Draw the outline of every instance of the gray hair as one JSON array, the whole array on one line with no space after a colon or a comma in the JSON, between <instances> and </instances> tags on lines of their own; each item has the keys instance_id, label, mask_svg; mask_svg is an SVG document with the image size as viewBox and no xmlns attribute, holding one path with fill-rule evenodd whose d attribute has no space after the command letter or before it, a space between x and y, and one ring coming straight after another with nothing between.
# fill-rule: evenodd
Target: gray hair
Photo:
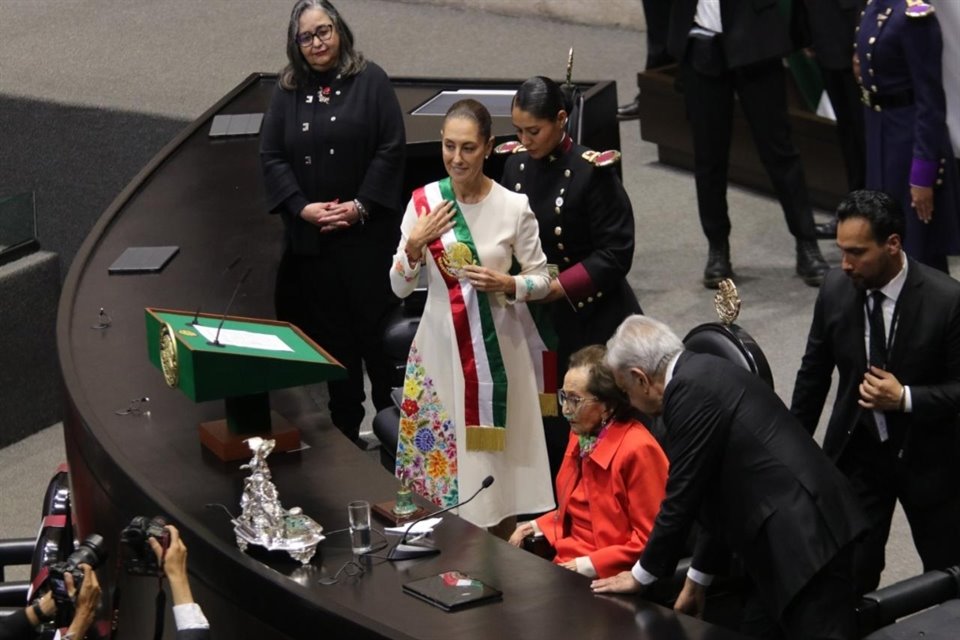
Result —
<instances>
[{"instance_id":1,"label":"gray hair","mask_svg":"<svg viewBox=\"0 0 960 640\"><path fill-rule=\"evenodd\" d=\"M671 357L684 349L682 341L667 325L648 316L632 315L623 321L607 344L606 364L614 371L621 371L625 369L638 368L652 378L657 378L662 375Z\"/></svg>"},{"instance_id":2,"label":"gray hair","mask_svg":"<svg viewBox=\"0 0 960 640\"><path fill-rule=\"evenodd\" d=\"M281 71L279 83L283 89L293 90L307 83L313 70L304 58L296 39L301 15L308 10L317 9L322 10L330 19L340 39L338 70L342 76L349 77L362 72L366 66L366 60L362 52L355 49L353 34L338 10L327 0L298 0L292 10L287 31L286 51L288 60L287 66Z\"/></svg>"}]
</instances>

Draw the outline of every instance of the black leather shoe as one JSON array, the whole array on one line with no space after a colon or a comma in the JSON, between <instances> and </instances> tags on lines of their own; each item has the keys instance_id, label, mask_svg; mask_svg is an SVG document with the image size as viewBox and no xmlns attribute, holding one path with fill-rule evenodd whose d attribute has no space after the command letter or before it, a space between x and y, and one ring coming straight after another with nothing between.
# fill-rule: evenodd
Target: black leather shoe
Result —
<instances>
[{"instance_id":1,"label":"black leather shoe","mask_svg":"<svg viewBox=\"0 0 960 640\"><path fill-rule=\"evenodd\" d=\"M796 252L797 256L796 271L799 276L803 279L804 283L810 286L819 287L822 283L825 275L829 269L829 265L825 261L815 240L799 240L796 244Z\"/></svg>"},{"instance_id":2,"label":"black leather shoe","mask_svg":"<svg viewBox=\"0 0 960 640\"><path fill-rule=\"evenodd\" d=\"M722 242L724 243L711 244L709 248L707 263L704 270L703 283L706 288L717 289L721 280L734 277L730 260L729 242Z\"/></svg>"},{"instance_id":3,"label":"black leather shoe","mask_svg":"<svg viewBox=\"0 0 960 640\"><path fill-rule=\"evenodd\" d=\"M640 116L640 106L639 101L640 97L639 92L632 102L618 107L617 116L619 120L627 120L638 119Z\"/></svg>"},{"instance_id":4,"label":"black leather shoe","mask_svg":"<svg viewBox=\"0 0 960 640\"><path fill-rule=\"evenodd\" d=\"M837 221L834 217L830 222L815 225L816 237L819 239L836 239Z\"/></svg>"}]
</instances>

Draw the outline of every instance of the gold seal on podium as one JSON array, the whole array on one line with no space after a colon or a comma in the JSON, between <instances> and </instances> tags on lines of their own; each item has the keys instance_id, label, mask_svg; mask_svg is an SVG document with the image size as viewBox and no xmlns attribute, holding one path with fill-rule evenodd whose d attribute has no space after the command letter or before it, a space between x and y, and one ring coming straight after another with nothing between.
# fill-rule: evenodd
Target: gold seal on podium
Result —
<instances>
[{"instance_id":1,"label":"gold seal on podium","mask_svg":"<svg viewBox=\"0 0 960 640\"><path fill-rule=\"evenodd\" d=\"M160 327L159 348L161 365L161 369L166 383L170 388L176 388L179 381L179 367L177 345L173 329L168 322Z\"/></svg>"}]
</instances>

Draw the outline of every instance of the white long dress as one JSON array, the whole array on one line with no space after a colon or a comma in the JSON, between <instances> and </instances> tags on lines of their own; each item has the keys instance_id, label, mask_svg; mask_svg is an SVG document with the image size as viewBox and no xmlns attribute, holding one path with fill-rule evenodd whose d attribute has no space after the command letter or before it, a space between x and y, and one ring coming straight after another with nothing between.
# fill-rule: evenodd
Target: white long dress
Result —
<instances>
[{"instance_id":1,"label":"white long dress","mask_svg":"<svg viewBox=\"0 0 960 640\"><path fill-rule=\"evenodd\" d=\"M479 526L491 527L510 515L545 512L554 506L534 368L519 314L525 312L524 301L545 297L549 288L546 259L540 245L538 224L525 195L513 193L495 183L483 201L473 204L458 203L469 228L482 266L507 274L515 258L520 267L515 300L501 294L489 294L490 307L507 376L506 440L503 452L467 451L466 442L464 379L447 287L431 253L424 247L425 267L410 264L405 253L406 238L418 219L412 203L408 204L401 226L401 238L390 277L394 294L405 298L416 287L420 269L426 267L428 288L425 310L407 361L399 438L396 474L409 481L413 490L444 507L471 496L488 474L495 478L494 484L458 511L460 516Z\"/></svg>"}]
</instances>

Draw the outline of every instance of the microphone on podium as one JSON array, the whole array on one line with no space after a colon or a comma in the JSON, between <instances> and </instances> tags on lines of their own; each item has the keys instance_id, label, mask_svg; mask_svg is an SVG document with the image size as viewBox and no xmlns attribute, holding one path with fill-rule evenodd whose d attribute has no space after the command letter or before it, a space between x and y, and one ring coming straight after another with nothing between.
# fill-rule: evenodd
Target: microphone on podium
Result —
<instances>
[{"instance_id":1,"label":"microphone on podium","mask_svg":"<svg viewBox=\"0 0 960 640\"><path fill-rule=\"evenodd\" d=\"M433 545L413 544L403 544L414 525L424 520L463 506L473 500L481 492L489 487L494 483L494 477L490 474L483 479L480 487L467 499L458 503L420 517L409 523L398 541L385 556L387 560L394 561L411 559L433 555L440 553L440 549Z\"/></svg>"}]
</instances>

